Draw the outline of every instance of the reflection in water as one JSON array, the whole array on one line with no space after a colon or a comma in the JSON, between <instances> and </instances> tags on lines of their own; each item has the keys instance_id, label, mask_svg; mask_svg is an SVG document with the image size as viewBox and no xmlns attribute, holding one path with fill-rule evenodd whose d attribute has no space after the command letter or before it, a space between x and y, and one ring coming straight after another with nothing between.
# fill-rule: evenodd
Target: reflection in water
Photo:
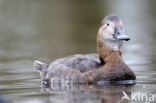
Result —
<instances>
[{"instance_id":1,"label":"reflection in water","mask_svg":"<svg viewBox=\"0 0 156 103\"><path fill-rule=\"evenodd\" d=\"M85 100L88 103L123 103L128 100L124 98L123 91L129 96L131 95L131 91L133 90L134 85L107 85L103 86L97 85L78 85L60 84L54 84L49 87L42 87L41 92L44 93L48 93L52 94L59 93L55 96L49 96L49 99L41 100L41 101L45 103L49 102L54 103L52 102L62 103L60 102L64 101L64 103L85 103ZM60 93L62 94L59 94Z\"/></svg>"},{"instance_id":2,"label":"reflection in water","mask_svg":"<svg viewBox=\"0 0 156 103\"><path fill-rule=\"evenodd\" d=\"M116 91L117 93L117 101L122 95L122 88L130 88L123 86L68 86L59 87L53 86L54 89L43 88L44 93L39 93L40 89L40 82L38 73L32 69L33 60L40 60L49 63L54 59L79 53L96 53L96 37L97 31L100 25L100 22L104 16L113 13L120 16L123 21L125 32L133 39L129 42L126 42L123 51L123 57L126 62L133 70L137 76L137 83L134 87L134 92L140 92L156 94L155 86L156 86L156 48L156 34L155 24L156 20L156 0L142 0L141 2L138 0L92 0L88 1L84 0L35 0L0 0L0 95L3 99L12 103L41 103L42 100L46 101L47 103L53 101L54 103L67 101L83 103L95 102L93 103L107 102L113 100Z\"/></svg>"}]
</instances>

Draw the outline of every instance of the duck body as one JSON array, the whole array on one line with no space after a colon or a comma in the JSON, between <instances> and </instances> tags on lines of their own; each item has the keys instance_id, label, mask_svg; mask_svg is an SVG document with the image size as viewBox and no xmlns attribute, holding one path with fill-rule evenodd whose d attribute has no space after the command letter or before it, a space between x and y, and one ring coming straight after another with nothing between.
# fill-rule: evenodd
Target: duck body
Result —
<instances>
[{"instance_id":1,"label":"duck body","mask_svg":"<svg viewBox=\"0 0 156 103\"><path fill-rule=\"evenodd\" d=\"M34 64L34 68L38 71L39 71L41 75L41 78L44 82L44 80L49 81L50 79L57 83L69 83L67 82L74 83L82 83L81 78L82 74L86 72L96 68L98 67L100 63L99 56L98 54L85 54L87 55L80 54L76 54L64 58L60 58L55 60L49 65L39 61L35 61Z\"/></svg>"},{"instance_id":2,"label":"duck body","mask_svg":"<svg viewBox=\"0 0 156 103\"><path fill-rule=\"evenodd\" d=\"M35 61L34 64L34 68L38 71L40 72L41 78L44 82L42 83L88 83L97 83L102 81L106 81L111 83L119 81L122 85L123 82L120 81L133 81L130 83L134 85L136 77L134 73L133 72L123 60L121 56L121 48L123 40L124 40L128 41L129 39L124 33L123 31L122 22L119 18L119 17L112 15L107 15L102 22L102 25L99 30L97 37L97 48L98 54L88 54L84 55L80 54L73 55L65 58L61 58L54 61L49 65L39 61ZM127 83L129 82L124 82Z\"/></svg>"},{"instance_id":3,"label":"duck body","mask_svg":"<svg viewBox=\"0 0 156 103\"><path fill-rule=\"evenodd\" d=\"M57 62L58 62L68 67L78 70L82 73L86 72L92 69L97 67L100 63L99 56L98 54L85 54L87 55L80 54L76 54L71 56L70 56L63 58L61 58L54 61Z\"/></svg>"}]
</instances>

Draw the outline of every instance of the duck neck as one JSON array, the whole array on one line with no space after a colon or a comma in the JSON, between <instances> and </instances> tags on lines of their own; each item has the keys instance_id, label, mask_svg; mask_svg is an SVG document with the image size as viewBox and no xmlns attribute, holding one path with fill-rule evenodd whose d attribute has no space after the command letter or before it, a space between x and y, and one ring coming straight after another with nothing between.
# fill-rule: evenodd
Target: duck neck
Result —
<instances>
[{"instance_id":1,"label":"duck neck","mask_svg":"<svg viewBox=\"0 0 156 103\"><path fill-rule=\"evenodd\" d=\"M104 43L102 42L104 41L101 41L99 36L98 34L97 41L97 52L98 52L101 63L102 64L109 63L107 62L112 62L117 60L117 62L120 58L121 60L121 46L118 46L118 48L114 50L113 48L109 47L109 45Z\"/></svg>"}]
</instances>

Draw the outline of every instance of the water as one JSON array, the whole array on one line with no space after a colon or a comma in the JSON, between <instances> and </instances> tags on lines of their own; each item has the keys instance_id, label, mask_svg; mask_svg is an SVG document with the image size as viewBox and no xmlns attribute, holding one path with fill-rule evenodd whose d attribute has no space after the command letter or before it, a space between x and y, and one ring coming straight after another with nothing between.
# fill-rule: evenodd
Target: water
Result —
<instances>
[{"instance_id":1,"label":"water","mask_svg":"<svg viewBox=\"0 0 156 103\"><path fill-rule=\"evenodd\" d=\"M156 96L156 57L156 34L155 26L156 20L156 0L107 0L85 1L68 0L64 1L56 0L0 0L0 102L17 103L83 103L117 103L117 101L122 102L123 92L124 90L130 98L132 92L136 94L142 93L149 94ZM40 60L49 63L57 58L63 57L74 54L81 53L85 54L88 53L96 53L96 36L98 28L103 17L109 13L113 13L119 15L123 21L126 33L130 36L132 40L124 43L123 52L123 57L125 61L135 73L137 77L137 81L136 85L113 85L109 86L83 85L54 85L50 88L42 88L39 74L33 69L32 65L34 60ZM127 103L127 100L123 100L123 103Z\"/></svg>"}]
</instances>

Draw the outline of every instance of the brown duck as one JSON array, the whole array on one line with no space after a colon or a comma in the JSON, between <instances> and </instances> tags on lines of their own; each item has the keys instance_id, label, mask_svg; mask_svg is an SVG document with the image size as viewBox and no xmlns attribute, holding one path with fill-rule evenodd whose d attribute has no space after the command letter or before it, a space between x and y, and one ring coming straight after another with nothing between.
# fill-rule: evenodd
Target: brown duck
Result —
<instances>
[{"instance_id":1,"label":"brown duck","mask_svg":"<svg viewBox=\"0 0 156 103\"><path fill-rule=\"evenodd\" d=\"M41 78L44 82L42 83L83 83L87 84L91 83L104 84L113 84L111 83L120 84L134 84L136 79L136 77L134 73L133 72L123 60L121 56L121 49L123 41L127 41L131 39L124 33L123 25L121 20L118 16L112 15L108 15L102 20L102 24L99 29L97 37L97 50L98 54L85 54L87 55L78 54L63 58L60 58L54 61L49 65L39 61L35 61L34 64L34 68L38 71L40 72Z\"/></svg>"}]
</instances>

